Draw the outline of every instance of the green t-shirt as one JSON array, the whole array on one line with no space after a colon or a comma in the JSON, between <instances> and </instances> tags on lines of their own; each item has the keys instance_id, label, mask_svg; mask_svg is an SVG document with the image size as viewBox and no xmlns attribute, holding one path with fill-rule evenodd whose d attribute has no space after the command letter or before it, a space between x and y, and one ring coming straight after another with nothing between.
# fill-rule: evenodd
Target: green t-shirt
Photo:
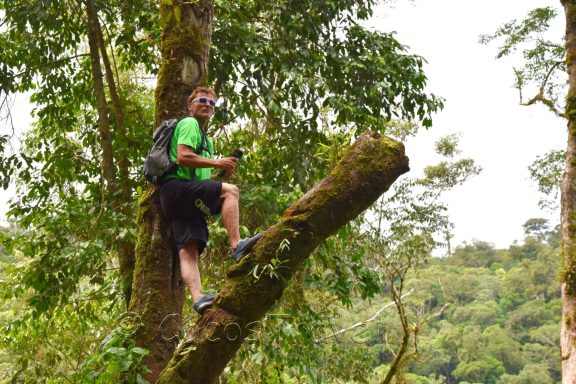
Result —
<instances>
[{"instance_id":1,"label":"green t-shirt","mask_svg":"<svg viewBox=\"0 0 576 384\"><path fill-rule=\"evenodd\" d=\"M170 149L170 159L177 163L177 145L183 144L193 148L196 154L203 157L212 159L214 151L212 140L206 138L206 143L207 151L198 152L202 142L202 134L201 129L196 119L192 117L188 117L181 120L176 127L172 139ZM191 168L184 166L177 166L177 174L167 176L166 179L197 180L195 181L210 179L212 168Z\"/></svg>"}]
</instances>

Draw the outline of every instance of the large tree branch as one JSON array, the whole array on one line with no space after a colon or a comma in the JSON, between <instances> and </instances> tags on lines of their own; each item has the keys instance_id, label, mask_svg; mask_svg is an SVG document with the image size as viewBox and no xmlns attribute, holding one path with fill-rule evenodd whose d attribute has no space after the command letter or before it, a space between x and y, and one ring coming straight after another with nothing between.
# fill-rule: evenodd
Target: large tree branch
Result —
<instances>
[{"instance_id":1,"label":"large tree branch","mask_svg":"<svg viewBox=\"0 0 576 384\"><path fill-rule=\"evenodd\" d=\"M402 144L376 133L365 133L345 154L330 175L319 183L288 209L279 223L269 229L247 257L239 264L228 271L228 278L221 288L212 308L203 315L181 345L159 379L157 383L214 383L251 331L281 296L286 285L293 273L318 245L348 222L356 217L376 201L400 175L408 171L408 161ZM257 266L262 272L257 279L251 272Z\"/></svg>"}]
</instances>

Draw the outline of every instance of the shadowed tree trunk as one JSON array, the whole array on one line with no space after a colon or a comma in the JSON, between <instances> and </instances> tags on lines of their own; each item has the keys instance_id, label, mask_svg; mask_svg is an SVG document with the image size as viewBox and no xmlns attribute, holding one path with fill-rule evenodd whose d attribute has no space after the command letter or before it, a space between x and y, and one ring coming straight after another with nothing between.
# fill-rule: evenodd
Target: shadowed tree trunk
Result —
<instances>
[{"instance_id":1,"label":"shadowed tree trunk","mask_svg":"<svg viewBox=\"0 0 576 384\"><path fill-rule=\"evenodd\" d=\"M563 313L561 335L562 372L562 383L567 384L576 384L576 249L576 132L576 0L562 0L566 18L566 60L569 78L569 87L565 113L568 120L568 136L565 171L561 185L561 229L562 283Z\"/></svg>"},{"instance_id":2,"label":"shadowed tree trunk","mask_svg":"<svg viewBox=\"0 0 576 384\"><path fill-rule=\"evenodd\" d=\"M115 119L115 139L122 145L113 152L115 162L118 166L118 182L121 192L121 196L115 195L111 197L113 202L110 208L115 212L121 212L126 219L125 225L129 228L132 224L133 214L132 197L132 193L130 185L129 163L127 153L127 135L124 122L124 114L111 64L108 57L107 46L98 17L96 17L94 21L101 56ZM119 263L119 270L126 308L130 302L134 263L134 243L125 239L119 239L117 242L117 248Z\"/></svg>"},{"instance_id":3,"label":"shadowed tree trunk","mask_svg":"<svg viewBox=\"0 0 576 384\"><path fill-rule=\"evenodd\" d=\"M103 62L116 122L115 131L117 139L126 146L126 136L122 109L111 67L107 54L105 42L101 30L96 7L92 0L86 0L88 28L88 36L92 69L92 75L97 103L100 140L103 154L102 169L103 176L106 181L107 187L102 193L106 194L108 202L107 209L121 213L127 219L126 226L130 225L133 215L129 176L129 164L123 151L114 152L112 144L112 137L100 58ZM128 307L134 266L134 243L119 238L117 245L119 264L119 269L126 307ZM123 192L118 196L117 191L118 184ZM119 175L116 171L116 163L119 167Z\"/></svg>"},{"instance_id":4,"label":"shadowed tree trunk","mask_svg":"<svg viewBox=\"0 0 576 384\"><path fill-rule=\"evenodd\" d=\"M107 111L102 71L101 72L98 38L97 14L92 0L86 0L88 27L88 38L92 69L92 75L97 103L98 117L98 124L100 135L100 141L103 155L102 168L103 175L107 185L107 191L115 191L115 178L113 154L109 121Z\"/></svg>"},{"instance_id":5,"label":"shadowed tree trunk","mask_svg":"<svg viewBox=\"0 0 576 384\"><path fill-rule=\"evenodd\" d=\"M138 240L135 251L135 263L130 311L135 321L136 329L134 336L136 344L151 351L144 361L151 371L146 378L153 383L172 357L178 340L174 335L178 335L181 328L181 315L184 296L178 257L170 240L171 236L167 224L162 216L156 188L150 187L139 203L137 218ZM209 48L211 40L211 29L213 1L202 0L195 2L174 1L170 6L161 1L160 18L165 24L161 45L162 63L159 70L156 92L155 119L157 125L167 118L178 118L186 112L186 100L191 91L204 82L208 71Z\"/></svg>"},{"instance_id":6,"label":"shadowed tree trunk","mask_svg":"<svg viewBox=\"0 0 576 384\"><path fill-rule=\"evenodd\" d=\"M375 133L365 133L345 154L330 175L305 194L301 199L287 209L281 221L269 229L247 257L228 271L227 278L220 290L213 307L203 315L181 345L166 369L161 374L158 383L165 384L196 383L201 384L216 383L220 375L251 330L282 295L284 288L295 271L317 246L341 227L364 211L380 197L400 175L408 171L408 161L402 144ZM259 277L255 278L251 272L258 265Z\"/></svg>"}]
</instances>

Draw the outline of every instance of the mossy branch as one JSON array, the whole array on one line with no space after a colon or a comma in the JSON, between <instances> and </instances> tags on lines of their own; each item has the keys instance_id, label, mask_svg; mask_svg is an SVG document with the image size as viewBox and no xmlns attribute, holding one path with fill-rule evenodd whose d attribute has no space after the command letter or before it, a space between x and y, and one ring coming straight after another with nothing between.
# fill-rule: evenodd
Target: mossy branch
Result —
<instances>
[{"instance_id":1,"label":"mossy branch","mask_svg":"<svg viewBox=\"0 0 576 384\"><path fill-rule=\"evenodd\" d=\"M408 159L404 154L404 146L398 142L373 132L366 132L345 153L330 175L315 186L287 210L279 223L268 229L249 255L228 271L228 277L221 288L212 308L203 315L177 350L167 367L160 376L158 383L215 383L222 372L251 331L282 295L284 289L291 276L316 247L341 227L371 206L390 186L400 175L408 171ZM273 258L287 267L278 269L279 276L264 274L255 280L250 273L256 265L263 267L271 263ZM290 247L279 247L289 241Z\"/></svg>"}]
</instances>

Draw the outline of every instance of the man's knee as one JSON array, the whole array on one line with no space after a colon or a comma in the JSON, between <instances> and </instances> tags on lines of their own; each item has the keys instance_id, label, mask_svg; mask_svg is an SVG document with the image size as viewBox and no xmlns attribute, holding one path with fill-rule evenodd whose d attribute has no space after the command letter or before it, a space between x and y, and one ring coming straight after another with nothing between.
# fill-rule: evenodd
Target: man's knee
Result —
<instances>
[{"instance_id":1,"label":"man's knee","mask_svg":"<svg viewBox=\"0 0 576 384\"><path fill-rule=\"evenodd\" d=\"M189 260L197 260L198 258L198 247L197 240L191 240L191 241L187 243L184 247L180 249L179 253L179 257L182 259Z\"/></svg>"},{"instance_id":2,"label":"man's knee","mask_svg":"<svg viewBox=\"0 0 576 384\"><path fill-rule=\"evenodd\" d=\"M240 193L238 187L232 184L226 183L222 183L222 198L232 197L239 198Z\"/></svg>"}]
</instances>

